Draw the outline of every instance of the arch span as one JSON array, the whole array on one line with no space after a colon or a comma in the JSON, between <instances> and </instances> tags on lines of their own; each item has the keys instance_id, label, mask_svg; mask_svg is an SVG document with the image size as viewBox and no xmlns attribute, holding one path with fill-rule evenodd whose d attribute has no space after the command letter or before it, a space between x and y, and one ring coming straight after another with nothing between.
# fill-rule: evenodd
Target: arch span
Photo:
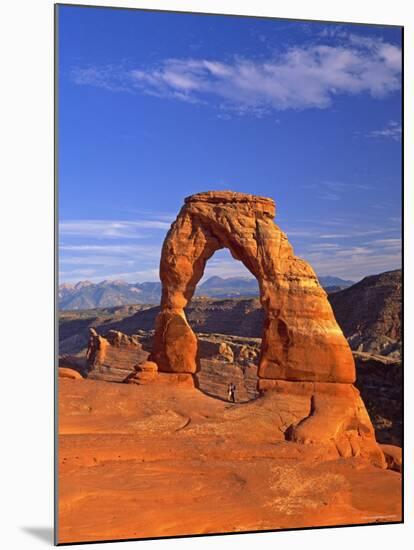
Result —
<instances>
[{"instance_id":1,"label":"arch span","mask_svg":"<svg viewBox=\"0 0 414 550\"><path fill-rule=\"evenodd\" d=\"M335 319L325 292L320 286L314 271L308 263L295 256L286 236L274 222L275 204L272 199L247 194L223 191L201 193L187 197L163 244L160 267L162 286L161 310L158 316L151 359L156 362L160 372L193 373L197 372L197 339L186 319L184 309L193 296L197 284L203 275L206 263L216 250L226 247L235 259L240 260L257 279L265 318L259 367L259 387L268 388L267 380L353 383L355 379L355 368L351 350Z\"/></svg>"}]
</instances>

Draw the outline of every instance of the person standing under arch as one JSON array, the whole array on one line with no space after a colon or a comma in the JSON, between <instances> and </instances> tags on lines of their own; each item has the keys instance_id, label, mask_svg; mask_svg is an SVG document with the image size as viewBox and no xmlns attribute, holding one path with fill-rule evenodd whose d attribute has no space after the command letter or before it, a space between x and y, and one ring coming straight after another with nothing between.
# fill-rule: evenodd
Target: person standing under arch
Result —
<instances>
[{"instance_id":1,"label":"person standing under arch","mask_svg":"<svg viewBox=\"0 0 414 550\"><path fill-rule=\"evenodd\" d=\"M231 382L228 387L228 400L231 402L235 403L235 397L236 387L234 383L232 382Z\"/></svg>"}]
</instances>

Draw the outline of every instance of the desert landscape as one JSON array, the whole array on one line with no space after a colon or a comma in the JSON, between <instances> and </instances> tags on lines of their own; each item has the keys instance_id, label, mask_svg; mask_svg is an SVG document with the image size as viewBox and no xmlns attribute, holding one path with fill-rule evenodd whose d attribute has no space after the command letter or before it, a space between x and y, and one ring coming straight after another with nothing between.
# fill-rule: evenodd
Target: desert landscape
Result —
<instances>
[{"instance_id":1,"label":"desert landscape","mask_svg":"<svg viewBox=\"0 0 414 550\"><path fill-rule=\"evenodd\" d=\"M228 15L56 5L56 31L58 272L56 295L58 314L56 476L55 540L58 544L323 527L402 523L403 438L402 245L402 73L403 27Z\"/></svg>"},{"instance_id":2,"label":"desert landscape","mask_svg":"<svg viewBox=\"0 0 414 550\"><path fill-rule=\"evenodd\" d=\"M58 539L60 543L325 526L401 522L402 451L401 270L370 276L357 283L336 281L323 289L311 266L295 255L286 235L274 222L275 204L271 198L227 191L214 191L188 196L165 239L160 262L161 288L145 287L150 296L161 297L161 303L131 303L131 287L126 301L106 307L61 309L59 335L58 487L59 495ZM225 248L251 272L256 282L215 280L198 292L207 261L221 248ZM90 284L61 288L62 298L73 304L84 304L79 292L87 287L89 305L92 299ZM229 384L235 385L235 394L229 400Z\"/></svg>"}]
</instances>

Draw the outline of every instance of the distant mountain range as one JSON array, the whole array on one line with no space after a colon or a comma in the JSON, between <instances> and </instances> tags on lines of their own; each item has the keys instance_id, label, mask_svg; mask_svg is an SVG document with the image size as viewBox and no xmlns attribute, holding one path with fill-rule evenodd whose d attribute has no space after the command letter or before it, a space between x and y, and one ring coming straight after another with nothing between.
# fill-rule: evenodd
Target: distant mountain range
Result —
<instances>
[{"instance_id":1,"label":"distant mountain range","mask_svg":"<svg viewBox=\"0 0 414 550\"><path fill-rule=\"evenodd\" d=\"M77 283L64 283L59 286L59 309L64 310L80 310L111 307L133 304L159 304L161 295L161 282L130 283L120 280L106 280L99 283L93 283L89 281L81 281ZM196 295L220 298L255 297L259 294L257 279L246 277L236 277L224 278L217 276L212 276L197 287ZM323 276L319 278L321 284L328 292L340 290L351 286L355 281L345 280L331 276Z\"/></svg>"},{"instance_id":2,"label":"distant mountain range","mask_svg":"<svg viewBox=\"0 0 414 550\"><path fill-rule=\"evenodd\" d=\"M59 286L59 308L63 310L76 310L93 309L99 307L109 307L126 305L131 304L156 304L160 302L161 288L160 282L148 282L131 284L121 280L106 280L99 283L93 283L89 281L81 281L75 284L69 283L64 283Z\"/></svg>"}]
</instances>

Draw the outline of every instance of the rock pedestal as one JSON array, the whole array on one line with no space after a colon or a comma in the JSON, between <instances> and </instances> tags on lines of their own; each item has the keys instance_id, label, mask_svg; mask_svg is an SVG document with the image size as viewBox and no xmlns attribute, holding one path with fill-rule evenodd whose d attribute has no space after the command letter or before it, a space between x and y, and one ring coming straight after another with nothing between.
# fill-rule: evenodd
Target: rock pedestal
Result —
<instances>
[{"instance_id":1,"label":"rock pedestal","mask_svg":"<svg viewBox=\"0 0 414 550\"><path fill-rule=\"evenodd\" d=\"M136 372L134 376L130 377L127 382L137 384L146 384L152 382L157 379L158 369L157 364L151 361L145 361L141 363L134 366Z\"/></svg>"}]
</instances>

